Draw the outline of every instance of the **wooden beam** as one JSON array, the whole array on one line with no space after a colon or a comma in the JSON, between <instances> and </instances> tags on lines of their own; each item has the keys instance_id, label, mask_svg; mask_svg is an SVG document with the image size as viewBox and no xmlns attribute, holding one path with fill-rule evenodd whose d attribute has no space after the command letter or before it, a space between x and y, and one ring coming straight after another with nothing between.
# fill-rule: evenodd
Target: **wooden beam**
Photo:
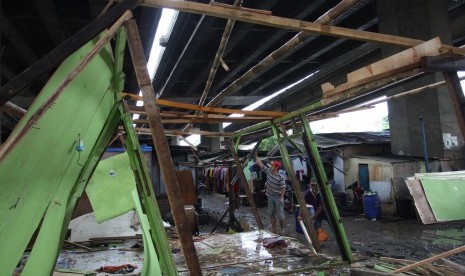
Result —
<instances>
[{"instance_id":1,"label":"wooden beam","mask_svg":"<svg viewBox=\"0 0 465 276\"><path fill-rule=\"evenodd\" d=\"M165 129L165 135L168 136L172 136L185 135L183 136L192 135L199 135L209 137L227 137L231 136L232 132L215 132L203 131L194 129L186 130L188 131L171 130ZM150 134L152 133L150 129L148 128L135 128L136 132L137 132L141 134Z\"/></svg>"},{"instance_id":2,"label":"wooden beam","mask_svg":"<svg viewBox=\"0 0 465 276\"><path fill-rule=\"evenodd\" d=\"M250 23L298 31L303 31L316 33L324 35L347 38L357 40L375 42L385 44L407 47L412 47L424 41L415 39L391 35L376 33L326 25L304 21L263 14L257 12L237 10L234 6L222 7L187 1L163 0L144 0L142 4L147 6L171 8L179 11L212 16ZM463 55L465 54L465 49L462 49L450 46L444 46L445 50L451 51L453 53Z\"/></svg>"},{"instance_id":3,"label":"wooden beam","mask_svg":"<svg viewBox=\"0 0 465 276\"><path fill-rule=\"evenodd\" d=\"M61 44L56 48L33 64L20 74L0 88L0 106L1 106L12 98L21 93L25 87L42 75L53 69L57 66L67 57L89 41L94 38L104 30L109 25L122 15L127 10L131 10L138 6L142 0L125 0L114 7L100 17L99 17L77 32L71 37Z\"/></svg>"},{"instance_id":4,"label":"wooden beam","mask_svg":"<svg viewBox=\"0 0 465 276\"><path fill-rule=\"evenodd\" d=\"M190 115L184 115L177 118L173 118L163 119L162 122L164 124L187 124L185 123L192 124L205 123L209 124L228 123L240 123L261 122L273 119L270 117L227 117L217 118L208 116ZM145 119L135 119L132 123L139 124L145 124L149 122ZM196 116L190 118L183 116Z\"/></svg>"},{"instance_id":5,"label":"wooden beam","mask_svg":"<svg viewBox=\"0 0 465 276\"><path fill-rule=\"evenodd\" d=\"M246 106L256 102L264 98L262 97L264 96L240 96L230 95L232 96L225 97L224 102L229 106ZM193 97L163 97L164 101L165 100L176 102L195 104L197 103L199 98L195 97L191 96ZM207 97L207 100L210 100L214 97Z\"/></svg>"},{"instance_id":6,"label":"wooden beam","mask_svg":"<svg viewBox=\"0 0 465 276\"><path fill-rule=\"evenodd\" d=\"M128 43L139 86L141 90L149 120L149 124L152 132L152 137L160 167L165 184L170 205L179 237L186 264L192 276L202 275L201 269L189 226L182 201L178 199L182 198L180 189L168 144L161 121L161 117L158 111L155 95L149 74L147 70L147 65L143 50L142 43L140 39L139 32L135 21L131 20L125 24L128 39Z\"/></svg>"},{"instance_id":7,"label":"wooden beam","mask_svg":"<svg viewBox=\"0 0 465 276\"><path fill-rule=\"evenodd\" d=\"M161 106L171 107L175 108L192 110L196 110L214 113L237 114L251 115L260 116L269 116L274 118L282 116L288 113L285 112L271 111L254 111L223 108L207 107L184 103L174 102L161 99L156 99L156 103ZM128 97L132 99L137 101L142 100L143 97L132 94L127 93L123 93L123 97Z\"/></svg>"},{"instance_id":8,"label":"wooden beam","mask_svg":"<svg viewBox=\"0 0 465 276\"><path fill-rule=\"evenodd\" d=\"M218 121L231 122L235 121L252 122L270 120L274 118L270 116L267 117L263 116L258 116L236 117L232 117L224 115L218 114L210 114L196 115L180 113L174 113L167 111L159 114L164 118L176 119L195 120L197 119L202 120L207 119L205 120L212 119ZM131 113L145 115L146 113L145 111L133 110L130 109L129 112Z\"/></svg>"},{"instance_id":9,"label":"wooden beam","mask_svg":"<svg viewBox=\"0 0 465 276\"><path fill-rule=\"evenodd\" d=\"M381 74L385 72L388 72L400 67L404 67L413 64L419 64L422 57L431 56L436 56L440 54L440 49L443 45L438 37L435 38L395 54L364 67L357 70L351 72L347 74L347 83L358 81L367 77Z\"/></svg>"},{"instance_id":10,"label":"wooden beam","mask_svg":"<svg viewBox=\"0 0 465 276\"><path fill-rule=\"evenodd\" d=\"M243 11L247 12L258 13L263 14L270 15L273 13L270 11L262 10L258 9L254 9L242 7L235 5L234 6L236 7L230 7L232 6L227 4L216 2L211 2L210 5L229 8L235 9L239 11Z\"/></svg>"},{"instance_id":11,"label":"wooden beam","mask_svg":"<svg viewBox=\"0 0 465 276\"><path fill-rule=\"evenodd\" d=\"M285 59L288 55L309 42L309 39L314 36L312 33L306 32L300 32L274 51L266 56L265 58L248 70L241 76L230 84L216 95L217 96L206 105L209 106L216 106L221 102L225 100L225 97L234 93L242 87L260 76L279 62ZM361 1L359 0L343 0L338 4L316 20L315 23L330 25L333 19L337 18L340 15L345 12L351 7Z\"/></svg>"},{"instance_id":12,"label":"wooden beam","mask_svg":"<svg viewBox=\"0 0 465 276\"><path fill-rule=\"evenodd\" d=\"M368 91L372 91L378 88L386 86L386 85L400 81L401 79L405 79L416 75L421 73L417 68L419 64L413 64L405 67L399 68L394 69L394 70L377 75L368 77L364 79L349 83L344 84L334 89L335 93L331 93L331 96L325 97L321 100L321 104L325 106L329 105L333 103L354 98L363 94Z\"/></svg>"}]
</instances>

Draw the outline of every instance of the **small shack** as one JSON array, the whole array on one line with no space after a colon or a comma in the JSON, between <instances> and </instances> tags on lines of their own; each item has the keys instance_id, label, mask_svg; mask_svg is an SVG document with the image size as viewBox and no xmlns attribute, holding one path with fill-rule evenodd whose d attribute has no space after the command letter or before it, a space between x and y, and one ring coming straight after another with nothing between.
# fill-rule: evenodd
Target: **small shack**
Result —
<instances>
[{"instance_id":1,"label":"small shack","mask_svg":"<svg viewBox=\"0 0 465 276\"><path fill-rule=\"evenodd\" d=\"M402 216L402 211L406 211L411 209L412 199L404 180L418 172L425 172L425 165L423 159L415 157L399 156L353 156L345 159L343 166L345 174L345 184L349 185L358 179L365 191L369 190L373 192L377 192L380 199L382 215L398 215ZM441 167L439 160L430 160L430 167L432 171L439 171Z\"/></svg>"}]
</instances>

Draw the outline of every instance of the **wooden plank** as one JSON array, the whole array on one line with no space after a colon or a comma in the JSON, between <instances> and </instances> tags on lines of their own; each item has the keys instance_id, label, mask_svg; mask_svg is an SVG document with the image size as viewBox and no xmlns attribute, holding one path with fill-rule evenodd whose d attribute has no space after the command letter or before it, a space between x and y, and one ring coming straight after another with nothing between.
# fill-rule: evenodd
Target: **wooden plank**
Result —
<instances>
[{"instance_id":1,"label":"wooden plank","mask_svg":"<svg viewBox=\"0 0 465 276\"><path fill-rule=\"evenodd\" d=\"M191 275L202 275L198 257L189 227L183 204L180 200L181 194L167 140L164 131L157 105L155 101L155 93L147 70L147 66L137 26L134 20L129 20L125 25L127 33L129 47L139 86L142 92L146 110L149 120L149 124L152 131L152 137L160 167L165 184L170 205L178 232L183 252L187 266Z\"/></svg>"},{"instance_id":2,"label":"wooden plank","mask_svg":"<svg viewBox=\"0 0 465 276\"><path fill-rule=\"evenodd\" d=\"M193 205L197 203L197 196L195 188L194 179L193 181L192 172L189 170L182 170L180 171L176 171L176 175L178 180L181 191L183 203L185 205Z\"/></svg>"},{"instance_id":3,"label":"wooden plank","mask_svg":"<svg viewBox=\"0 0 465 276\"><path fill-rule=\"evenodd\" d=\"M215 114L210 114L196 115L180 113L172 112L164 112L159 114L164 118L171 119L183 119L187 120L192 119L211 119L221 121L257 121L271 120L273 117L258 116L236 117L230 117L225 115ZM144 112L129 112L131 113L142 114L146 114L145 110Z\"/></svg>"},{"instance_id":4,"label":"wooden plank","mask_svg":"<svg viewBox=\"0 0 465 276\"><path fill-rule=\"evenodd\" d=\"M168 136L189 135L199 135L211 137L228 137L232 135L232 132L217 132L203 131L195 129L191 129L186 131L174 130L165 129L165 135ZM139 134L149 134L151 135L152 133L150 128L135 128L135 131Z\"/></svg>"},{"instance_id":5,"label":"wooden plank","mask_svg":"<svg viewBox=\"0 0 465 276\"><path fill-rule=\"evenodd\" d=\"M357 81L365 78L368 76L372 76L376 75L415 63L419 63L422 57L427 56L436 56L440 54L439 49L441 48L442 44L438 36L437 37L396 54L359 69L351 72L347 74L347 81L348 83Z\"/></svg>"},{"instance_id":6,"label":"wooden plank","mask_svg":"<svg viewBox=\"0 0 465 276\"><path fill-rule=\"evenodd\" d=\"M25 87L45 73L55 68L67 57L90 40L94 38L116 19L122 15L127 10L131 10L138 6L141 0L125 0L112 8L100 17L96 19L91 23L80 30L52 51L40 59L16 77L0 88L0 106L1 106L12 98L21 93Z\"/></svg>"},{"instance_id":7,"label":"wooden plank","mask_svg":"<svg viewBox=\"0 0 465 276\"><path fill-rule=\"evenodd\" d=\"M423 189L419 180L414 178L409 178L405 180L408 188L411 194L414 199L414 203L419 216L423 224L427 224L438 223L427 200Z\"/></svg>"},{"instance_id":8,"label":"wooden plank","mask_svg":"<svg viewBox=\"0 0 465 276\"><path fill-rule=\"evenodd\" d=\"M249 12L262 14L271 15L272 13L271 11L255 9L240 7L231 7L231 5L215 2L210 2L210 5L215 6L223 7L231 9L236 9L234 10Z\"/></svg>"},{"instance_id":9,"label":"wooden plank","mask_svg":"<svg viewBox=\"0 0 465 276\"><path fill-rule=\"evenodd\" d=\"M255 111L232 109L226 108L222 108L208 107L185 103L176 102L160 99L156 99L156 103L161 106L171 107L175 108L192 110L196 110L214 113L238 114L261 116L279 117L287 114L286 112L268 111ZM128 93L123 93L123 96L131 98L133 100L142 101L142 98L143 97Z\"/></svg>"},{"instance_id":10,"label":"wooden plank","mask_svg":"<svg viewBox=\"0 0 465 276\"><path fill-rule=\"evenodd\" d=\"M233 123L242 123L257 122L261 122L266 121L272 119L269 117L228 117L220 118L210 117L204 116L206 117L198 116L200 117L188 118L177 118L163 119L162 122L164 124L174 124L197 123L201 123L214 124L230 122ZM143 124L149 122L145 119L136 119L132 121L136 124Z\"/></svg>"},{"instance_id":11,"label":"wooden plank","mask_svg":"<svg viewBox=\"0 0 465 276\"><path fill-rule=\"evenodd\" d=\"M162 0L144 0L142 5L154 7L163 7L170 8L184 12L201 14L251 23L280 28L301 31L311 32L325 35L357 40L374 42L405 47L412 47L424 42L421 40L371 32L326 25L305 21L262 14L255 12L251 12L236 10L231 6L226 8L188 1ZM456 54L465 55L465 49L449 46L442 47Z\"/></svg>"},{"instance_id":12,"label":"wooden plank","mask_svg":"<svg viewBox=\"0 0 465 276\"><path fill-rule=\"evenodd\" d=\"M465 245L460 247L459 247L442 253L426 259L412 264L410 264L404 267L394 270L393 273L399 273L403 272L408 271L421 265L430 263L436 260L450 256L455 254L460 253L465 251Z\"/></svg>"}]
</instances>

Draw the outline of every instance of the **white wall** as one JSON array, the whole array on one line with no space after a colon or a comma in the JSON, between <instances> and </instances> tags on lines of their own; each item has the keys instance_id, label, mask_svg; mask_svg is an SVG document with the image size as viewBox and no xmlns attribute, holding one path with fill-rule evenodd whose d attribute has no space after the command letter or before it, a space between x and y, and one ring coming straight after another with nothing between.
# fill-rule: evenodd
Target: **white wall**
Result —
<instances>
[{"instance_id":1,"label":"white wall","mask_svg":"<svg viewBox=\"0 0 465 276\"><path fill-rule=\"evenodd\" d=\"M339 192L343 192L345 191L345 187L347 186L345 182L345 176L342 172L344 171L344 160L340 157L338 156L333 159L334 161L333 165L334 165L335 168L333 169L334 173L334 180L336 184L338 193ZM351 184L349 183L348 183L349 185Z\"/></svg>"}]
</instances>

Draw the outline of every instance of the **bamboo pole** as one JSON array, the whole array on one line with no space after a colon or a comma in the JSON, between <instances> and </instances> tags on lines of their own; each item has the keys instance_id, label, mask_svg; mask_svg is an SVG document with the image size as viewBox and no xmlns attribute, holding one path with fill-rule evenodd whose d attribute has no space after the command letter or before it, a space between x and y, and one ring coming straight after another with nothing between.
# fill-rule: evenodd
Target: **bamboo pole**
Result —
<instances>
[{"instance_id":1,"label":"bamboo pole","mask_svg":"<svg viewBox=\"0 0 465 276\"><path fill-rule=\"evenodd\" d=\"M313 33L303 31L300 32L279 48L271 53L256 65L251 68L243 75L237 79L227 87L221 91L218 95L207 104L207 106L217 106L227 96L236 92L244 85L263 74L267 70L286 57L289 53L293 51L303 44L304 44L307 39L314 35ZM361 1L359 0L344 0L328 11L316 20L315 23L325 24L329 25L331 21L346 11L351 7Z\"/></svg>"},{"instance_id":2,"label":"bamboo pole","mask_svg":"<svg viewBox=\"0 0 465 276\"><path fill-rule=\"evenodd\" d=\"M202 106L204 103L208 94L210 91L213 80L215 76L225 49L234 25L235 21L236 20L228 19L226 26L221 39L220 44L214 59L204 90L199 101L199 105ZM235 0L233 6L238 7L242 5L242 0ZM198 112L195 113L198 114Z\"/></svg>"},{"instance_id":3,"label":"bamboo pole","mask_svg":"<svg viewBox=\"0 0 465 276\"><path fill-rule=\"evenodd\" d=\"M298 221L302 229L306 239L309 244L310 247L312 251L316 256L317 254L317 253L313 245L309 235L303 222L302 219L299 218Z\"/></svg>"},{"instance_id":4,"label":"bamboo pole","mask_svg":"<svg viewBox=\"0 0 465 276\"><path fill-rule=\"evenodd\" d=\"M0 107L0 111L1 110L4 112L17 117L20 118L27 112L27 110L9 101L4 104L4 105Z\"/></svg>"},{"instance_id":5,"label":"bamboo pole","mask_svg":"<svg viewBox=\"0 0 465 276\"><path fill-rule=\"evenodd\" d=\"M199 101L199 105L201 106L203 105L210 90L215 76L219 66L222 61L222 57L227 44L234 25L235 21L231 19L228 19L226 26L221 39L220 44L214 59L206 84ZM233 6L240 7L242 3L242 0L235 0ZM182 129L186 130L192 126L192 124L188 124L188 125ZM201 113L198 109L195 113L195 115Z\"/></svg>"}]
</instances>

